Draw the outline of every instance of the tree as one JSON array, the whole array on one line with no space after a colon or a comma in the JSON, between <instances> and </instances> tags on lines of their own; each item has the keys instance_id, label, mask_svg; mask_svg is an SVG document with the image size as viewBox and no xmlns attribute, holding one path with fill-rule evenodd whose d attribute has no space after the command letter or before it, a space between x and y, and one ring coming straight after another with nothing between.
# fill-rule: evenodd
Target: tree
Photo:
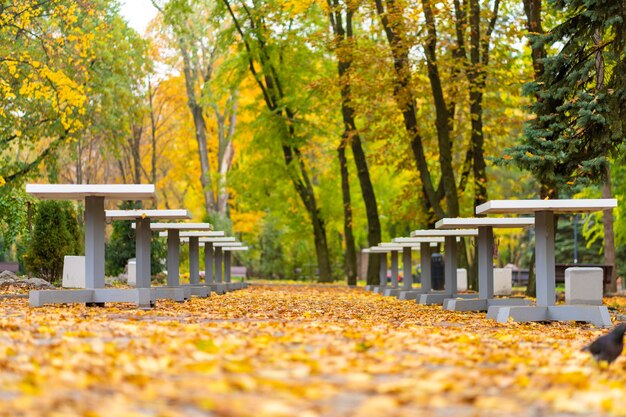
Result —
<instances>
[{"instance_id":1,"label":"tree","mask_svg":"<svg viewBox=\"0 0 626 417\"><path fill-rule=\"evenodd\" d=\"M69 255L80 255L83 240L78 224L76 211L69 202L49 201L41 201L37 207L37 213L35 218L33 235L27 253L24 257L28 271L53 283L57 282L61 276L63 268L64 256Z\"/></svg>"},{"instance_id":2,"label":"tree","mask_svg":"<svg viewBox=\"0 0 626 417\"><path fill-rule=\"evenodd\" d=\"M225 21L213 2L194 0L174 0L162 6L154 0L153 4L162 13L166 27L171 31L172 41L181 57L188 107L193 119L201 170L201 179L205 201L206 212L210 215L228 216L228 199L227 178L234 156L234 137L237 118L239 76L237 72L229 74L224 70L220 73L230 46L230 39L220 39L226 31L224 27ZM210 156L210 144L208 118L212 114L217 126L215 156Z\"/></svg>"},{"instance_id":3,"label":"tree","mask_svg":"<svg viewBox=\"0 0 626 417\"><path fill-rule=\"evenodd\" d=\"M350 191L347 162L345 154L347 146L351 146L357 171L363 199L365 204L368 226L368 242L370 246L374 246L381 242L381 230L376 198L360 136L356 126L356 116L354 107L352 103L351 72L355 44L352 20L355 13L356 6L349 2L342 4L337 0L327 0L328 13L334 37L334 48L337 59L338 80L341 94L341 111L344 127L340 144L337 150L340 164L344 213L344 231L346 243L346 269L349 285L356 285L356 252L352 230L352 211L350 199ZM373 284L377 281L380 260L378 256L370 254L367 275L367 284Z\"/></svg>"},{"instance_id":4,"label":"tree","mask_svg":"<svg viewBox=\"0 0 626 417\"><path fill-rule=\"evenodd\" d=\"M624 21L626 13L622 5L617 2L575 0L570 2L556 2L555 7L563 13L563 21L542 38L535 38L533 48L536 80L525 87L526 93L537 97L532 109L535 116L526 126L524 137L521 144L509 149L505 158L532 172L542 185L541 196L553 198L561 194L571 193L574 186L599 181L609 184L607 156L615 154L624 142L626 124L624 120L626 99L626 27ZM541 34L540 2L525 2L530 27ZM614 263L614 254L612 232L612 218L607 215L607 262ZM545 56L545 45L553 45L564 44L556 54ZM611 195L605 191L604 196Z\"/></svg>"},{"instance_id":5,"label":"tree","mask_svg":"<svg viewBox=\"0 0 626 417\"><path fill-rule=\"evenodd\" d=\"M290 106L286 88L284 63L285 55L282 49L271 46L275 40L271 39L272 27L266 20L269 16L263 14L268 8L250 8L244 3L236 10L230 0L222 0L231 17L244 48L249 70L262 94L267 110L271 113L279 138L280 146L289 177L308 214L313 227L314 240L321 283L332 281L332 274L326 232L326 224L319 209L313 186L301 148L304 139L297 133L298 116L295 110ZM240 17L236 12L241 13Z\"/></svg>"}]
</instances>

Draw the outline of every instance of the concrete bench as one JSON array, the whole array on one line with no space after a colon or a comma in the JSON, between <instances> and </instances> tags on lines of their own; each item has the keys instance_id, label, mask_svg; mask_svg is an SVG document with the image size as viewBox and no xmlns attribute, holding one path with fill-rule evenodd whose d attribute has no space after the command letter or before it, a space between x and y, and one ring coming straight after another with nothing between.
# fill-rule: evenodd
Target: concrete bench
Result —
<instances>
[{"instance_id":1,"label":"concrete bench","mask_svg":"<svg viewBox=\"0 0 626 417\"><path fill-rule=\"evenodd\" d=\"M62 278L62 288L85 288L85 256L64 256L64 260Z\"/></svg>"},{"instance_id":2,"label":"concrete bench","mask_svg":"<svg viewBox=\"0 0 626 417\"><path fill-rule=\"evenodd\" d=\"M565 270L565 304L602 305L603 297L603 272L602 268L596 267L570 267Z\"/></svg>"}]
</instances>

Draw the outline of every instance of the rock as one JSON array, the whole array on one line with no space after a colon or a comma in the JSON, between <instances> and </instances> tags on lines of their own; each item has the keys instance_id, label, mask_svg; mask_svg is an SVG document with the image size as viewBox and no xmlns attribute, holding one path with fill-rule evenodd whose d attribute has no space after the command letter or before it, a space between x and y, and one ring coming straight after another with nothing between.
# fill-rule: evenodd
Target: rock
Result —
<instances>
[{"instance_id":1,"label":"rock","mask_svg":"<svg viewBox=\"0 0 626 417\"><path fill-rule=\"evenodd\" d=\"M54 289L55 287L47 281L43 279L39 278L31 278L24 280L24 282L29 288L38 289Z\"/></svg>"},{"instance_id":2,"label":"rock","mask_svg":"<svg viewBox=\"0 0 626 417\"><path fill-rule=\"evenodd\" d=\"M14 273L10 271L6 270L1 272L0 273L0 281L6 280L10 280L15 281L19 280L19 277Z\"/></svg>"}]
</instances>

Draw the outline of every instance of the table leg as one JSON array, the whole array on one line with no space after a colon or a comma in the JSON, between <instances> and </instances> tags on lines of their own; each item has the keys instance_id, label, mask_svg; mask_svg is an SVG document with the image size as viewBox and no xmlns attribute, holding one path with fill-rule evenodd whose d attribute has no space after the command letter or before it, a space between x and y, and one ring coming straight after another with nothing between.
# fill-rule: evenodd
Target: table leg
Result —
<instances>
[{"instance_id":1,"label":"table leg","mask_svg":"<svg viewBox=\"0 0 626 417\"><path fill-rule=\"evenodd\" d=\"M478 279L479 299L489 299L493 298L493 227L478 227Z\"/></svg>"},{"instance_id":2,"label":"table leg","mask_svg":"<svg viewBox=\"0 0 626 417\"><path fill-rule=\"evenodd\" d=\"M229 251L224 251L223 253L224 269L224 281L227 285L231 283L231 252Z\"/></svg>"},{"instance_id":3,"label":"table leg","mask_svg":"<svg viewBox=\"0 0 626 417\"><path fill-rule=\"evenodd\" d=\"M420 243L420 250L421 282L421 291L426 293L431 291L431 284L432 280L431 271L431 248L429 242Z\"/></svg>"},{"instance_id":4,"label":"table leg","mask_svg":"<svg viewBox=\"0 0 626 417\"><path fill-rule=\"evenodd\" d=\"M392 269L391 276L391 286L394 290L398 288L398 274L399 270L398 263L398 252L396 251L392 251L391 254L391 271Z\"/></svg>"},{"instance_id":5,"label":"table leg","mask_svg":"<svg viewBox=\"0 0 626 417\"><path fill-rule=\"evenodd\" d=\"M412 249L409 247L404 247L403 250L403 290L408 291L412 289L412 269L411 258L412 252L411 254Z\"/></svg>"},{"instance_id":6,"label":"table leg","mask_svg":"<svg viewBox=\"0 0 626 417\"><path fill-rule=\"evenodd\" d=\"M222 284L222 248L218 246L215 249L214 257L215 259L215 280L217 284Z\"/></svg>"},{"instance_id":7,"label":"table leg","mask_svg":"<svg viewBox=\"0 0 626 417\"><path fill-rule=\"evenodd\" d=\"M104 288L104 283L105 267L104 263L105 259L105 224L104 197L87 196L85 200L85 285L86 289Z\"/></svg>"},{"instance_id":8,"label":"table leg","mask_svg":"<svg viewBox=\"0 0 626 417\"><path fill-rule=\"evenodd\" d=\"M205 258L205 283L210 284L214 283L213 270L213 246L212 242L205 242L204 250Z\"/></svg>"},{"instance_id":9,"label":"table leg","mask_svg":"<svg viewBox=\"0 0 626 417\"><path fill-rule=\"evenodd\" d=\"M136 220L136 288L149 288L151 279L150 260L150 243L151 235L149 218L142 218Z\"/></svg>"},{"instance_id":10,"label":"table leg","mask_svg":"<svg viewBox=\"0 0 626 417\"><path fill-rule=\"evenodd\" d=\"M193 236L189 238L189 253L190 285L199 285L199 238Z\"/></svg>"},{"instance_id":11,"label":"table leg","mask_svg":"<svg viewBox=\"0 0 626 417\"><path fill-rule=\"evenodd\" d=\"M457 293L457 260L456 236L446 236L445 239L444 269L445 283L445 292L453 297L455 297Z\"/></svg>"},{"instance_id":12,"label":"table leg","mask_svg":"<svg viewBox=\"0 0 626 417\"><path fill-rule=\"evenodd\" d=\"M383 293L387 283L386 274L387 276L387 258L386 253L380 253L379 255L380 259L379 280L379 288L377 292L382 293Z\"/></svg>"},{"instance_id":13,"label":"table leg","mask_svg":"<svg viewBox=\"0 0 626 417\"><path fill-rule=\"evenodd\" d=\"M167 245L168 249L167 258L167 286L176 286L180 285L179 276L179 266L180 262L179 247L180 243L179 238L179 229L168 229Z\"/></svg>"},{"instance_id":14,"label":"table leg","mask_svg":"<svg viewBox=\"0 0 626 417\"><path fill-rule=\"evenodd\" d=\"M555 276L554 223L554 214L549 211L543 211L535 213L535 248L536 270L536 304L543 307L555 305L556 298L555 287Z\"/></svg>"}]
</instances>

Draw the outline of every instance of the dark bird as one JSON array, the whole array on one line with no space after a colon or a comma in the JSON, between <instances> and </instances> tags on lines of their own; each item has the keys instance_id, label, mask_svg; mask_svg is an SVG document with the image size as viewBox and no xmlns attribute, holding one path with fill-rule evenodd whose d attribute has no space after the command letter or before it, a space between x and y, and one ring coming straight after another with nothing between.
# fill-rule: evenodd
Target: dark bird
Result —
<instances>
[{"instance_id":1,"label":"dark bird","mask_svg":"<svg viewBox=\"0 0 626 417\"><path fill-rule=\"evenodd\" d=\"M608 334L599 337L589 345L583 348L583 351L587 351L590 352L594 359L598 362L605 362L609 365L617 359L622 352L623 348L623 338L626 331L626 323L621 323L613 328Z\"/></svg>"}]
</instances>

